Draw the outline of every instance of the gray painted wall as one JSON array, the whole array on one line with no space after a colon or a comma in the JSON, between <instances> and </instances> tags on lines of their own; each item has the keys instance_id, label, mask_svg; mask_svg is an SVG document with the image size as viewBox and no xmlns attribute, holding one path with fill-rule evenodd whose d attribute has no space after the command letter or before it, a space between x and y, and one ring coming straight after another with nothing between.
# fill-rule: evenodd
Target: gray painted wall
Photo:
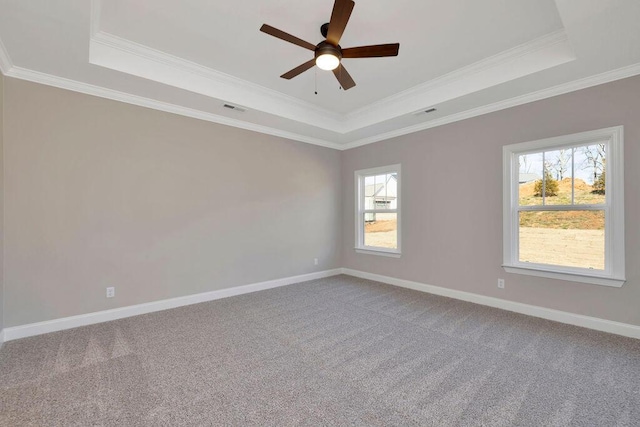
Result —
<instances>
[{"instance_id":1,"label":"gray painted wall","mask_svg":"<svg viewBox=\"0 0 640 427\"><path fill-rule=\"evenodd\" d=\"M6 285L5 290L5 321L7 327L302 274L341 267L341 201L340 152L332 150L8 78L5 82L5 226ZM116 286L116 298L105 298L105 287Z\"/></svg>"},{"instance_id":2,"label":"gray painted wall","mask_svg":"<svg viewBox=\"0 0 640 427\"><path fill-rule=\"evenodd\" d=\"M339 267L345 267L572 312L640 325L640 221L639 168L633 167L640 159L640 76L343 152L308 145L8 78L4 80L5 232L5 326L12 326ZM508 274L502 270L502 199L501 148L507 144L606 127L625 124L626 235L627 283L620 289ZM354 253L353 170L401 162L403 174L403 256L396 259ZM105 286L116 286L116 299L105 299ZM506 279L506 290L495 287L498 276ZM313 266L314 257L320 258L320 266Z\"/></svg>"},{"instance_id":3,"label":"gray painted wall","mask_svg":"<svg viewBox=\"0 0 640 427\"><path fill-rule=\"evenodd\" d=\"M3 158L4 146L3 142L4 128L4 112L3 108L4 104L4 76L0 72L0 331L2 331L4 324L4 253L3 249L4 235L4 222L3 218L4 210L4 174L3 169L4 163Z\"/></svg>"},{"instance_id":4,"label":"gray painted wall","mask_svg":"<svg viewBox=\"0 0 640 427\"><path fill-rule=\"evenodd\" d=\"M640 167L640 77L634 77L467 120L343 152L343 263L344 267L576 313L640 325L640 209ZM504 273L502 266L502 145L614 126L625 125L625 214L627 282L622 288L611 288ZM398 259L354 253L354 170L396 163L402 163L403 201L402 257ZM496 280L501 277L506 279L506 289L498 290Z\"/></svg>"}]
</instances>

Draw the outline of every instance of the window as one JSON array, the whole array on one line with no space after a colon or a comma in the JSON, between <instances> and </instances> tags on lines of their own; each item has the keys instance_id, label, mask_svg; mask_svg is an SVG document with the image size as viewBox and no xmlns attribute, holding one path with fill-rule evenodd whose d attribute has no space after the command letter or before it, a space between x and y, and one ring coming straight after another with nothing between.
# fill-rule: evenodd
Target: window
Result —
<instances>
[{"instance_id":1,"label":"window","mask_svg":"<svg viewBox=\"0 0 640 427\"><path fill-rule=\"evenodd\" d=\"M507 272L533 275L610 286L621 287L625 280L624 250L623 147L623 130L621 126L594 131L511 145L503 147L504 179L504 267Z\"/></svg>"},{"instance_id":2,"label":"window","mask_svg":"<svg viewBox=\"0 0 640 427\"><path fill-rule=\"evenodd\" d=\"M400 257L400 225L401 221L400 208L400 164L391 166L355 171L356 205L356 251L360 253L368 253L396 257Z\"/></svg>"}]
</instances>

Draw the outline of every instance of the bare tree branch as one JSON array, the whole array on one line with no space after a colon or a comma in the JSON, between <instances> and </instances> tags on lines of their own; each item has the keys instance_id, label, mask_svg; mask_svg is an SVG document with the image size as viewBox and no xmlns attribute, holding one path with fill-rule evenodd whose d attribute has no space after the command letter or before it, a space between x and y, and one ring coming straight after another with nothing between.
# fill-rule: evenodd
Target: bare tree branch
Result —
<instances>
[{"instance_id":1,"label":"bare tree branch","mask_svg":"<svg viewBox=\"0 0 640 427\"><path fill-rule=\"evenodd\" d=\"M600 174L605 171L606 155L606 144L597 144L592 146L582 147L581 151L585 157L582 167L583 170L593 168L593 181L595 182Z\"/></svg>"}]
</instances>

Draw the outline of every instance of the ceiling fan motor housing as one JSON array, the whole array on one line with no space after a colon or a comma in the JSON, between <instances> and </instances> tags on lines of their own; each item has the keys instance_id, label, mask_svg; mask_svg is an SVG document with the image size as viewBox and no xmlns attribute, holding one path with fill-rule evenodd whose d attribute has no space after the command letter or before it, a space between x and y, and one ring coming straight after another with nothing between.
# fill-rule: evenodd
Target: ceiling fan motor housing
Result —
<instances>
[{"instance_id":1,"label":"ceiling fan motor housing","mask_svg":"<svg viewBox=\"0 0 640 427\"><path fill-rule=\"evenodd\" d=\"M332 55L336 57L340 60L342 60L342 52L340 46L335 46L325 41L323 41L317 45L315 52L315 56L316 60L319 56L326 54Z\"/></svg>"}]
</instances>

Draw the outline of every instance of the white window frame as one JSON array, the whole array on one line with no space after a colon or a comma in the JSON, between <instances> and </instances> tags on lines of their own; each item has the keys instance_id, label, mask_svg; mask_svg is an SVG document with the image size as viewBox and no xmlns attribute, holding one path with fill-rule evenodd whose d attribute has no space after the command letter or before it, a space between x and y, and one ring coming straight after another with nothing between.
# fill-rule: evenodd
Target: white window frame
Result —
<instances>
[{"instance_id":1,"label":"white window frame","mask_svg":"<svg viewBox=\"0 0 640 427\"><path fill-rule=\"evenodd\" d=\"M623 125L598 130L504 146L503 151L503 267L507 272L607 286L621 287L625 281L624 204L623 135ZM519 155L555 149L597 144L607 142L606 201L605 205L572 205L570 210L568 206L556 205L548 205L543 208L551 211L574 210L605 210L605 269L593 271L589 269L524 262L519 262L519 212L530 209L519 206Z\"/></svg>"},{"instance_id":2,"label":"white window frame","mask_svg":"<svg viewBox=\"0 0 640 427\"><path fill-rule=\"evenodd\" d=\"M392 165L373 168L355 171L355 222L356 226L355 235L355 250L357 253L378 255L399 258L401 255L401 205L402 201L401 188L401 164ZM393 249L364 245L364 213L397 213L397 249ZM365 203L365 177L386 174L395 173L397 180L397 209L364 209Z\"/></svg>"}]
</instances>

